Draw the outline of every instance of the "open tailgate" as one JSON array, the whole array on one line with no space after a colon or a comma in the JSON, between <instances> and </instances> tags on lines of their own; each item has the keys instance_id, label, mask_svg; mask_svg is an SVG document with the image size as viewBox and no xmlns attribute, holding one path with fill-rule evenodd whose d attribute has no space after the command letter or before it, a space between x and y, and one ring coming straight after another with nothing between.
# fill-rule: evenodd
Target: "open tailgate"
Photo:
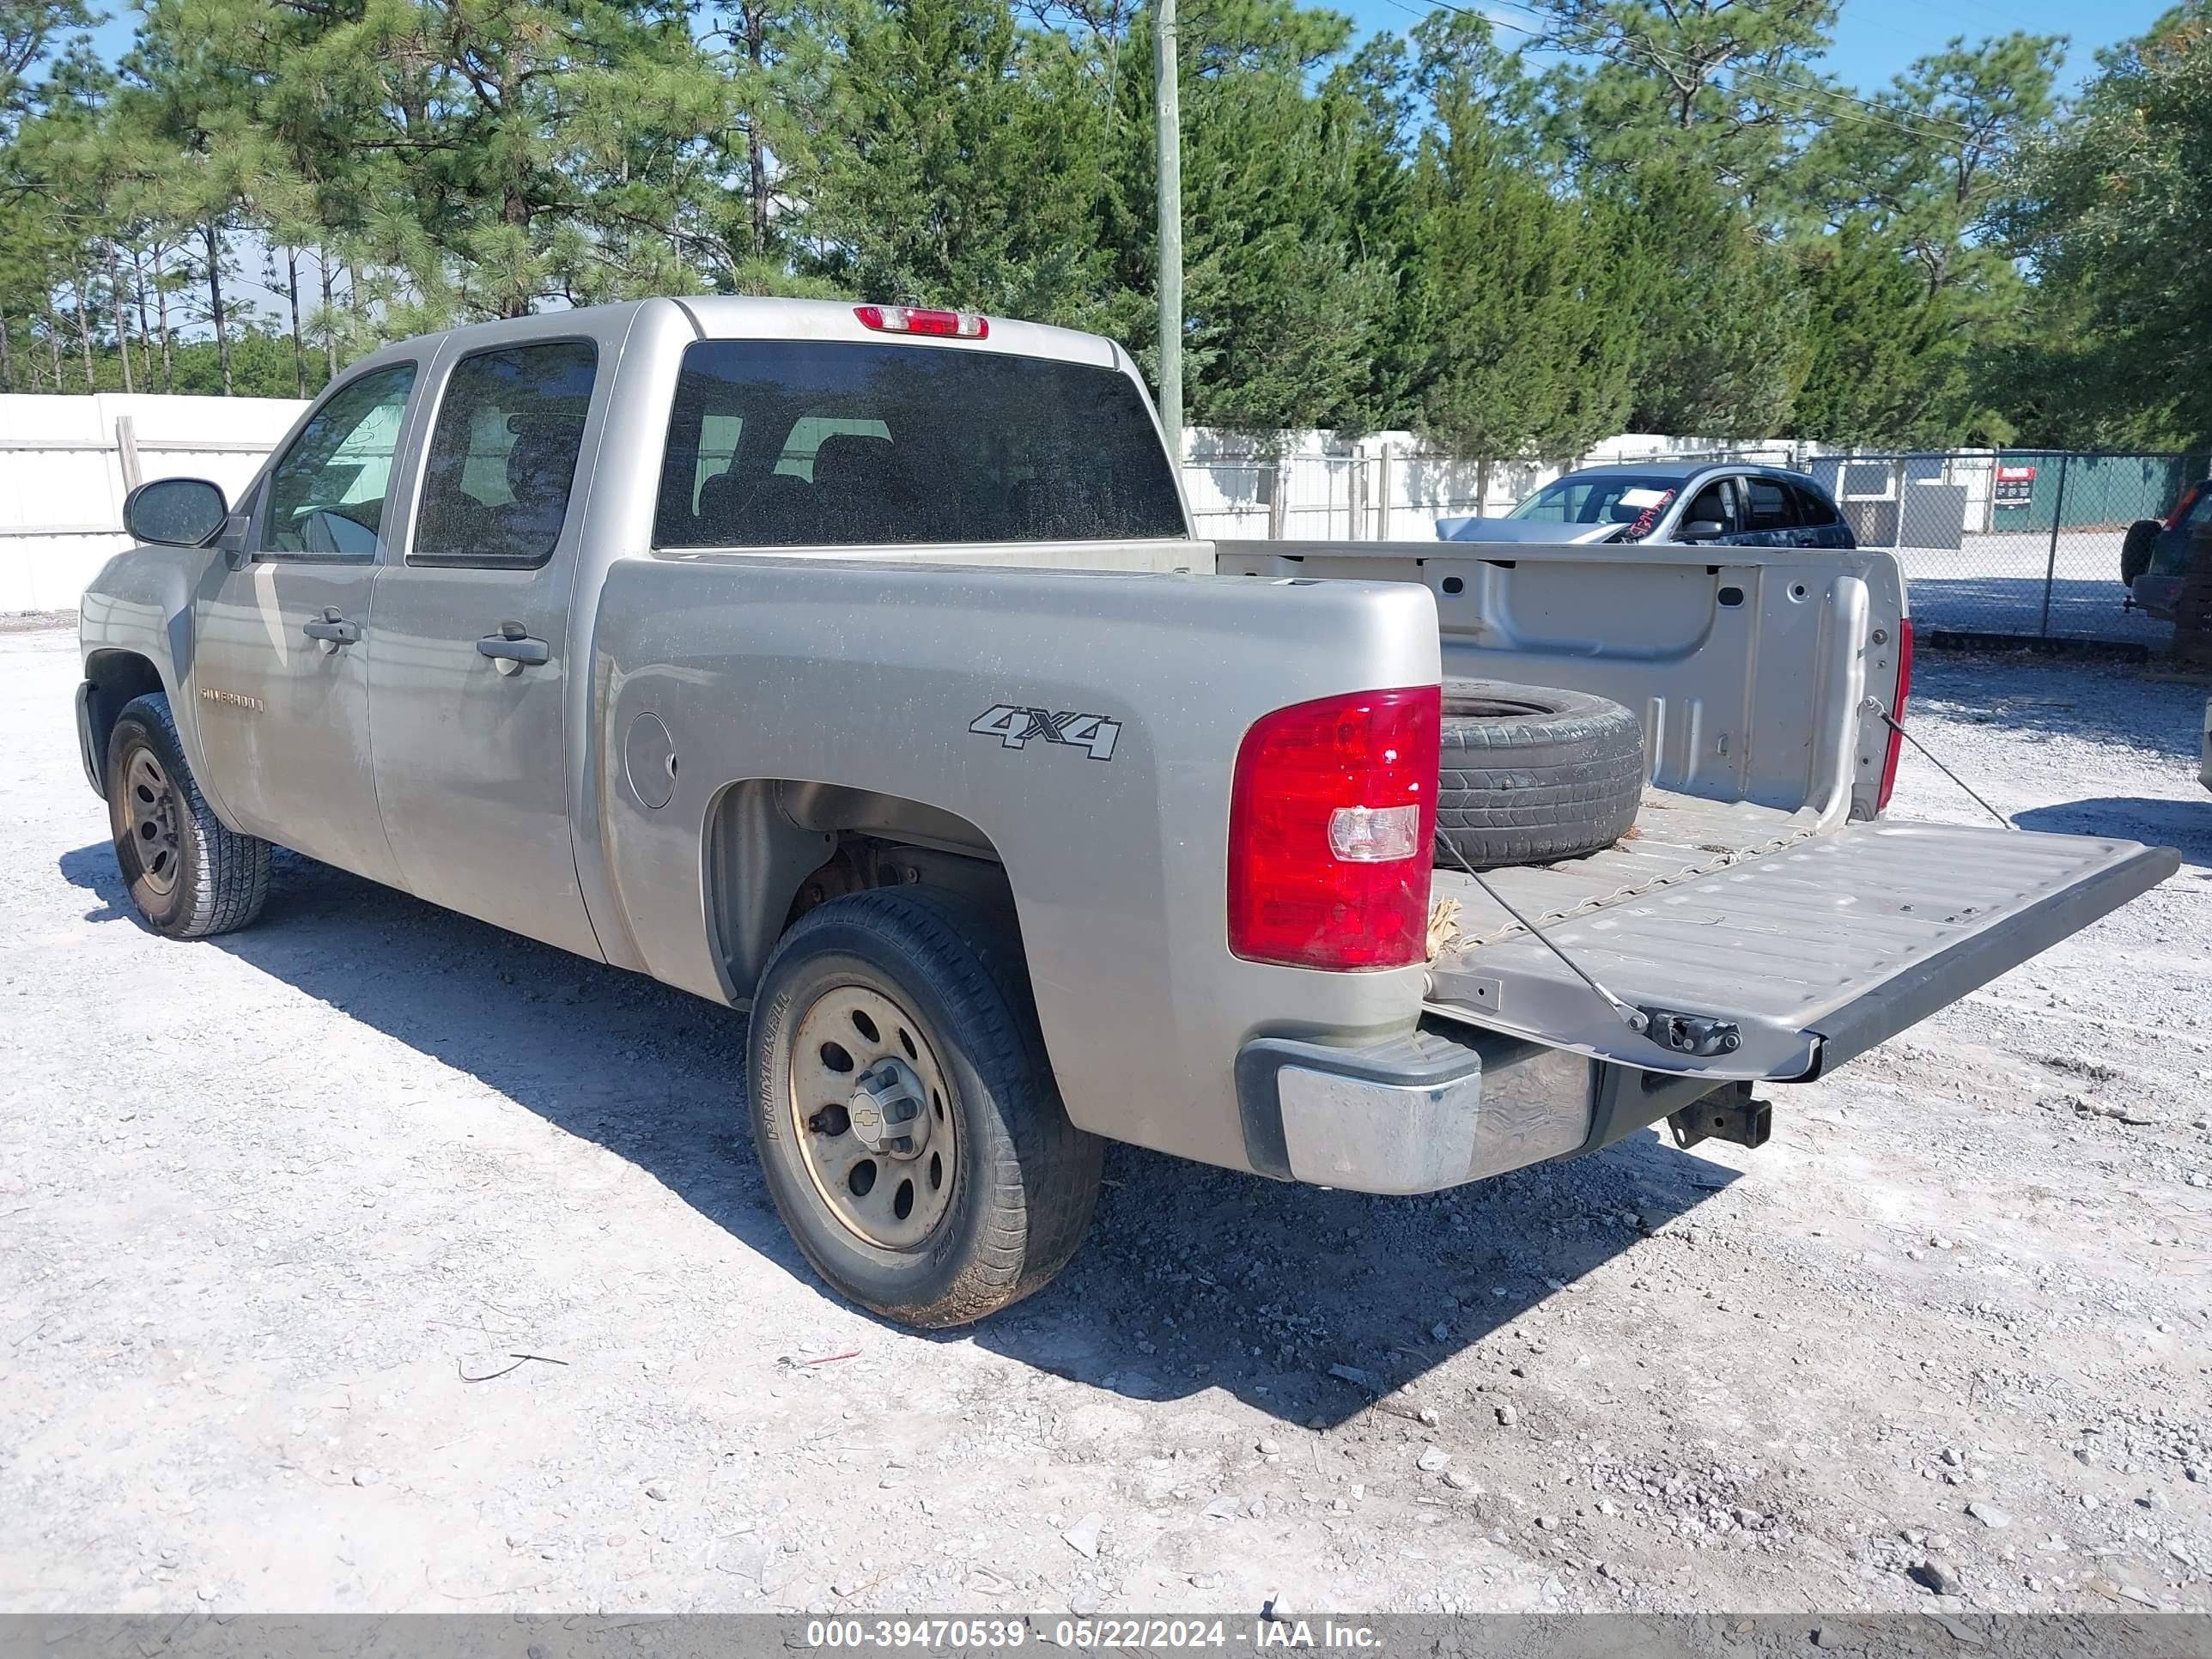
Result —
<instances>
[{"instance_id":1,"label":"open tailgate","mask_svg":"<svg viewBox=\"0 0 2212 1659\"><path fill-rule=\"evenodd\" d=\"M1907 822L1857 823L1539 925L1574 961L1629 1006L1733 1023L1735 1047L1705 1055L1674 1051L1632 1030L1542 943L1517 927L1466 873L1438 868L1435 892L1462 902L1461 933L1489 942L1448 947L1432 965L1430 1001L1439 1014L1643 1069L1735 1079L1808 1080L1900 1032L2154 886L2179 866L2176 851L2117 840ZM1511 898L1508 871L1492 878Z\"/></svg>"}]
</instances>

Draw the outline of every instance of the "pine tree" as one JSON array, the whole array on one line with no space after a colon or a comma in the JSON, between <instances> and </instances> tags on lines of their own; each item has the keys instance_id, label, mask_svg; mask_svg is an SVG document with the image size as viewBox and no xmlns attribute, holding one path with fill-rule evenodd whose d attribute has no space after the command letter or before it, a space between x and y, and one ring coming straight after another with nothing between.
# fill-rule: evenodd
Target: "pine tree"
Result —
<instances>
[{"instance_id":1,"label":"pine tree","mask_svg":"<svg viewBox=\"0 0 2212 1659\"><path fill-rule=\"evenodd\" d=\"M1808 307L1806 379L1796 397L1789 430L1824 442L1882 447L1945 447L1972 436L2009 437L1976 403L1970 354L1972 338L1953 319L1949 295L1927 294L1923 270L1875 226L1850 218L1832 235L1802 246L1798 255Z\"/></svg>"},{"instance_id":2,"label":"pine tree","mask_svg":"<svg viewBox=\"0 0 2212 1659\"><path fill-rule=\"evenodd\" d=\"M881 6L854 5L841 20L842 82L801 182L808 200L806 270L860 297L960 307L1051 321L1073 321L1082 314L1103 275L1108 255L1097 243L1096 200L1103 171L1103 109L1086 88L1073 44L1060 34L1020 29L1005 0L893 0Z\"/></svg>"},{"instance_id":3,"label":"pine tree","mask_svg":"<svg viewBox=\"0 0 2212 1659\"><path fill-rule=\"evenodd\" d=\"M2031 440L2197 448L2212 439L2212 274L2203 252L2212 241L2212 3L2196 0L2166 15L2146 35L2102 55L2100 74L2084 88L2073 119L2027 149L2017 195L2003 216L2011 252L2026 258L2038 282L2026 343L2008 356L2004 383Z\"/></svg>"},{"instance_id":4,"label":"pine tree","mask_svg":"<svg viewBox=\"0 0 2212 1659\"><path fill-rule=\"evenodd\" d=\"M1634 320L1638 363L1628 428L1642 433L1748 439L1784 431L1808 362L1807 303L1787 257L1729 197L1725 185L1707 173L1660 158L1628 171L1600 191L1599 209L1622 285L1617 301Z\"/></svg>"}]
</instances>

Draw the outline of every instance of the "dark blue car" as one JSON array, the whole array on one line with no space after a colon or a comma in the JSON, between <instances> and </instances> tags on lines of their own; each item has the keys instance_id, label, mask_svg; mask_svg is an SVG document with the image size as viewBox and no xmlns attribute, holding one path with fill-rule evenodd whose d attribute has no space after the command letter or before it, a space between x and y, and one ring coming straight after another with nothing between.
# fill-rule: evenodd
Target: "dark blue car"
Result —
<instances>
[{"instance_id":1,"label":"dark blue car","mask_svg":"<svg viewBox=\"0 0 2212 1659\"><path fill-rule=\"evenodd\" d=\"M1778 468L1746 462L1647 462L1588 468L1569 473L1540 489L1503 518L1444 518L1437 522L1439 539L1455 542L1567 541L1852 549L1856 539L1832 499L1808 477Z\"/></svg>"},{"instance_id":2,"label":"dark blue car","mask_svg":"<svg viewBox=\"0 0 2212 1659\"><path fill-rule=\"evenodd\" d=\"M2198 537L2212 532L2212 481L2201 481L2185 487L2165 520L2142 520L2130 526L2123 542L2121 579L2129 589L2130 605L2160 620L2173 621L2177 599L2190 565L2192 544Z\"/></svg>"}]
</instances>

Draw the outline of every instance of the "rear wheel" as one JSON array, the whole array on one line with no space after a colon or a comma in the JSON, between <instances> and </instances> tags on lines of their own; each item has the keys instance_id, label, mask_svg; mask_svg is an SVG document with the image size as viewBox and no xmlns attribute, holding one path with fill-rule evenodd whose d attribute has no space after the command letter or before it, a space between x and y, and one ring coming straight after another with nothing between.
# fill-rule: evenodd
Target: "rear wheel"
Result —
<instances>
[{"instance_id":1,"label":"rear wheel","mask_svg":"<svg viewBox=\"0 0 2212 1659\"><path fill-rule=\"evenodd\" d=\"M119 868L135 908L151 929L173 939L203 939L246 926L257 917L265 900L270 872L270 843L227 829L209 807L190 771L165 693L137 697L123 708L110 734L105 763L111 826Z\"/></svg>"},{"instance_id":2,"label":"rear wheel","mask_svg":"<svg viewBox=\"0 0 2212 1659\"><path fill-rule=\"evenodd\" d=\"M1046 1285L1073 1253L1088 1225L1098 1188L1102 1143L1071 1124L1056 1091L1014 942L988 915L958 900L909 888L857 894L816 907L787 933L763 971L748 1036L751 1122L766 1180L781 1216L810 1262L839 1293L880 1314L917 1327L939 1328L976 1321Z\"/></svg>"}]
</instances>

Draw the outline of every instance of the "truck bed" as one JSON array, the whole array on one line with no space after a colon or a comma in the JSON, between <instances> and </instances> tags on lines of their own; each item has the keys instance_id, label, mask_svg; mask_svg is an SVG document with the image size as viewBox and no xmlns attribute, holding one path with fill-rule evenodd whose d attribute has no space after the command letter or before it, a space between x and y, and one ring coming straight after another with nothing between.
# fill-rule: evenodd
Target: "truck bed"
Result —
<instances>
[{"instance_id":1,"label":"truck bed","mask_svg":"<svg viewBox=\"0 0 2212 1659\"><path fill-rule=\"evenodd\" d=\"M1692 1074L1720 1081L1808 1079L1931 1014L2148 888L2178 867L2175 853L2111 840L1879 820L1880 791L1907 618L1895 556L1887 551L1546 544L1217 543L1217 569L1282 581L1333 578L1419 583L1434 595L1445 676L1569 688L1613 698L1635 711L1645 732L1649 784L1635 830L1614 847L1583 859L1490 872L1484 879L1545 935L1536 939L1440 848L1432 898L1458 908L1429 968L1427 1015L1653 1074ZM1645 1019L1636 1030L1546 945L1547 939Z\"/></svg>"},{"instance_id":2,"label":"truck bed","mask_svg":"<svg viewBox=\"0 0 2212 1659\"><path fill-rule=\"evenodd\" d=\"M1516 910L1541 927L1582 916L1797 843L1816 834L1818 816L1810 807L1791 811L1747 801L1725 803L1654 787L1646 790L1636 827L1628 838L1596 854L1550 865L1508 867L1486 872L1487 879ZM1436 898L1458 901L1456 926L1446 954L1462 954L1525 931L1439 848L1433 892Z\"/></svg>"}]
</instances>

